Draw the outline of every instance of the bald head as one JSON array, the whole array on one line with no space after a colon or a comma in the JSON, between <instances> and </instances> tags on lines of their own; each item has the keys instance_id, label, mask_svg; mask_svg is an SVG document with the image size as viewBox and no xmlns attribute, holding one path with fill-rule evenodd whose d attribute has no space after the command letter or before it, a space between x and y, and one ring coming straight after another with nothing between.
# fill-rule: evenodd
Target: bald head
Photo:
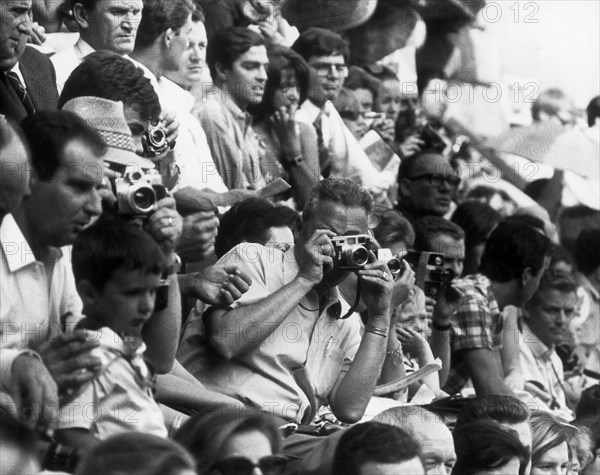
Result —
<instances>
[{"instance_id":1,"label":"bald head","mask_svg":"<svg viewBox=\"0 0 600 475\"><path fill-rule=\"evenodd\" d=\"M421 447L424 464L428 475L446 475L456 462L456 456L451 432L438 416L427 410L416 406L404 406L389 409L377 415L373 420L402 428L415 438Z\"/></svg>"}]
</instances>

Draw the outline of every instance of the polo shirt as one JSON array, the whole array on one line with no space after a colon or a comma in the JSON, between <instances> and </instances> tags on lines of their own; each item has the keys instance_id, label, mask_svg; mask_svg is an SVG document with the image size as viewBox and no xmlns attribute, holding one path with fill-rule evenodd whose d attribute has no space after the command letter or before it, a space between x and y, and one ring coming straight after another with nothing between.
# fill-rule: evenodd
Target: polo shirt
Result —
<instances>
[{"instance_id":1,"label":"polo shirt","mask_svg":"<svg viewBox=\"0 0 600 475\"><path fill-rule=\"evenodd\" d=\"M254 350L225 362L214 355L210 362L199 372L197 367L195 374L208 388L227 394L251 406L290 421L307 423L311 420L319 406L328 404L331 392L336 382L343 377L348 370L360 344L362 324L358 315L354 314L345 320L338 319L348 309L342 303L338 291L334 287L320 310L317 293L313 290L306 295L281 324L269 326L266 321L269 335L259 335L260 329L250 326L236 329L240 338L263 339ZM274 248L252 243L241 243L223 256L216 265L235 264L252 279L252 284L247 292L231 306L235 308L262 301L295 278L299 270L293 247L284 252Z\"/></svg>"},{"instance_id":2,"label":"polo shirt","mask_svg":"<svg viewBox=\"0 0 600 475\"><path fill-rule=\"evenodd\" d=\"M30 246L12 215L7 213L0 226L0 240L2 247L2 259L0 265L0 381L6 390L10 389L12 364L17 355L31 343L44 341L62 334L61 318L71 314L75 320L81 317L82 303L77 293L69 257L71 248L49 248L40 261L36 259Z\"/></svg>"}]
</instances>

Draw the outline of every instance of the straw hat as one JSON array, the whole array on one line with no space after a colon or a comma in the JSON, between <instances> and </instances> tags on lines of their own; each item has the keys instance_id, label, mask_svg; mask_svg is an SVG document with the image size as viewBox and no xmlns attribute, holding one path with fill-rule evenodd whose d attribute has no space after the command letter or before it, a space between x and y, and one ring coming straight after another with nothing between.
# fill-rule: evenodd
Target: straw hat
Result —
<instances>
[{"instance_id":1,"label":"straw hat","mask_svg":"<svg viewBox=\"0 0 600 475\"><path fill-rule=\"evenodd\" d=\"M99 132L109 149L104 161L127 168L132 167L136 169L155 169L153 162L136 154L133 138L124 116L123 103L93 96L82 96L71 99L63 105L63 109L76 113L85 120L88 124Z\"/></svg>"}]
</instances>

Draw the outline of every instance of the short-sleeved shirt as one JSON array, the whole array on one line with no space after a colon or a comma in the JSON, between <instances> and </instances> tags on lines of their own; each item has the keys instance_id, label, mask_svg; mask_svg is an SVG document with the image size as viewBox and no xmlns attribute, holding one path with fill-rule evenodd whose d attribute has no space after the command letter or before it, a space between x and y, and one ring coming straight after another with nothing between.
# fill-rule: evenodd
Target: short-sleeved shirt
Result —
<instances>
[{"instance_id":1,"label":"short-sleeved shirt","mask_svg":"<svg viewBox=\"0 0 600 475\"><path fill-rule=\"evenodd\" d=\"M14 218L11 214L6 214L0 226L0 240L2 247L2 257L0 265L0 381L6 391L11 383L11 367L16 356L31 343L39 343L47 339L57 337L62 331L61 319L71 314L74 321L81 317L82 303L77 293L69 258L71 248L48 248L38 260Z\"/></svg>"},{"instance_id":2,"label":"short-sleeved shirt","mask_svg":"<svg viewBox=\"0 0 600 475\"><path fill-rule=\"evenodd\" d=\"M155 401L152 392L151 374L143 358L145 347L144 343L134 348L126 344L121 337L108 327L104 327L96 331L88 331L91 339L99 342L100 346L92 350L92 355L98 357L103 364L98 376L82 388L82 392L60 410L58 429L86 429L95 437L102 440L119 433L130 431L141 432L167 438L167 431L161 409Z\"/></svg>"},{"instance_id":3,"label":"short-sleeved shirt","mask_svg":"<svg viewBox=\"0 0 600 475\"><path fill-rule=\"evenodd\" d=\"M338 319L346 309L334 287L321 308L315 291L310 291L290 313L280 325L268 327L269 336L259 334L261 329L251 326L235 329L241 338L264 339L251 351L227 361L220 360L216 355L202 368L194 367L192 373L211 389L227 394L251 406L290 421L309 422L319 405L328 404L331 391L336 383L348 370L360 344L362 323L356 313L345 320ZM253 280L250 289L231 306L235 308L259 302L293 280L297 275L299 268L292 248L285 252L273 248L250 243L244 243L237 246L221 258L217 265L235 264Z\"/></svg>"},{"instance_id":4,"label":"short-sleeved shirt","mask_svg":"<svg viewBox=\"0 0 600 475\"><path fill-rule=\"evenodd\" d=\"M502 318L498 303L493 293L490 280L482 274L475 274L456 281L452 284L462 291L463 296L458 306L457 312L451 317L451 346L452 350L450 374L443 390L451 394L455 394L463 388L470 378L468 368L463 356L464 351L479 349L489 349L496 352L501 348L502 332Z\"/></svg>"}]
</instances>

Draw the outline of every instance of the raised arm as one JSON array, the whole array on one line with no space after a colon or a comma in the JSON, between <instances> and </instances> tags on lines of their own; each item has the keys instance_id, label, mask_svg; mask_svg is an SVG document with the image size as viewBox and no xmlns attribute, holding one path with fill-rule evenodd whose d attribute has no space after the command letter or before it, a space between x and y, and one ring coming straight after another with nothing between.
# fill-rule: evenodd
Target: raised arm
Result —
<instances>
[{"instance_id":1,"label":"raised arm","mask_svg":"<svg viewBox=\"0 0 600 475\"><path fill-rule=\"evenodd\" d=\"M297 275L293 280L265 298L259 301L228 310L220 309L213 309L205 316L209 341L215 351L227 360L236 356L247 353L261 344L286 318L289 314L323 277L323 264L332 264L332 258L322 252L323 247L330 243L329 237L334 235L330 230L317 230L301 248L297 249L297 253L300 269ZM243 328L253 328L253 338L243 338Z\"/></svg>"}]
</instances>

